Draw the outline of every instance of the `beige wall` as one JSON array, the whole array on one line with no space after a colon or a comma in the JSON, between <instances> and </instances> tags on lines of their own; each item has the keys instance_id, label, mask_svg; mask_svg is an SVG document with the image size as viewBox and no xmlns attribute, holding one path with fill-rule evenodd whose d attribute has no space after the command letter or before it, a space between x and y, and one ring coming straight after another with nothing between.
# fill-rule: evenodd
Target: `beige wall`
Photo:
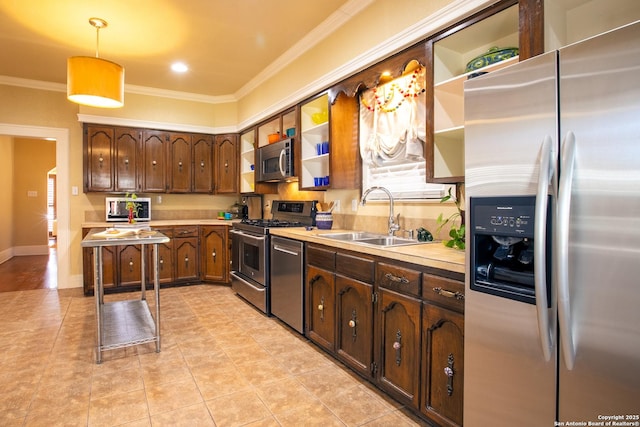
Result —
<instances>
[{"instance_id":1,"label":"beige wall","mask_svg":"<svg viewBox=\"0 0 640 427\"><path fill-rule=\"evenodd\" d=\"M0 205L4 208L0 210L0 263L11 257L12 240L13 206L13 137L0 135L0 183L2 183L2 188L0 191Z\"/></svg>"},{"instance_id":2,"label":"beige wall","mask_svg":"<svg viewBox=\"0 0 640 427\"><path fill-rule=\"evenodd\" d=\"M196 100L191 101L179 100L127 92L125 99L125 108L116 110L102 110L78 106L67 101L63 89L46 90L0 85L0 123L16 125L42 126L69 130L68 187L60 189L69 200L69 247L70 283L74 286L81 286L82 263L81 243L81 224L87 220L104 216L103 195L83 195L82 144L82 127L78 119L78 114L108 117L114 120L129 120L221 128L237 126L249 117L258 116L273 105L291 97L292 92L301 94L320 77L339 68L346 62L379 44L392 35L422 20L442 5L450 3L446 0L429 2L410 0L380 0L373 3L345 26L290 64L279 74L250 93L239 102L209 103ZM193 207L216 210L228 208L236 197L164 195L162 205L156 204L155 209L171 214L193 211ZM80 194L76 196L71 195L71 187L80 188ZM325 197L329 199L334 197L330 191ZM291 106L300 99L291 99ZM371 63L375 62L377 58L371 57ZM345 201L351 200L350 194ZM430 213L424 216L434 216Z\"/></svg>"},{"instance_id":3,"label":"beige wall","mask_svg":"<svg viewBox=\"0 0 640 427\"><path fill-rule=\"evenodd\" d=\"M13 221L14 230L13 237L13 248L28 247L38 247L46 253L48 241L47 214L47 173L56 166L56 141L51 141L21 138L14 138L14 151L13 208L14 212Z\"/></svg>"}]
</instances>

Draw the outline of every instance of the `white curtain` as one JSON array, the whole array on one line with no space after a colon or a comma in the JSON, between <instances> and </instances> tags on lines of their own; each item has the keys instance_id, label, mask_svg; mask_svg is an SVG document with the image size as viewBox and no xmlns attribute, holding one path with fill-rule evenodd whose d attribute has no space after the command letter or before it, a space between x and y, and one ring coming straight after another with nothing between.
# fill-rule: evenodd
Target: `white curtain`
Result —
<instances>
[{"instance_id":1,"label":"white curtain","mask_svg":"<svg viewBox=\"0 0 640 427\"><path fill-rule=\"evenodd\" d=\"M363 92L360 99L360 152L363 162L373 167L424 160L423 151L425 136L426 114L425 76L423 67L419 67L411 74L397 78L391 82Z\"/></svg>"}]
</instances>

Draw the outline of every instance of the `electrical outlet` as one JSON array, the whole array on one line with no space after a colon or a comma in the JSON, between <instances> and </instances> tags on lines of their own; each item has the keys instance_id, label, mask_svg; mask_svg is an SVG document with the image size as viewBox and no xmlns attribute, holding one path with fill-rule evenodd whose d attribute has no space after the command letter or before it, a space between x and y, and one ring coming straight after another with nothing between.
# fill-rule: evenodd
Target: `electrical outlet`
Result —
<instances>
[{"instance_id":1,"label":"electrical outlet","mask_svg":"<svg viewBox=\"0 0 640 427\"><path fill-rule=\"evenodd\" d=\"M158 195L157 198L157 202L158 204L162 204L162 196Z\"/></svg>"},{"instance_id":2,"label":"electrical outlet","mask_svg":"<svg viewBox=\"0 0 640 427\"><path fill-rule=\"evenodd\" d=\"M351 204L351 209L354 213L355 212L358 210L358 200L356 199L352 199Z\"/></svg>"},{"instance_id":3,"label":"electrical outlet","mask_svg":"<svg viewBox=\"0 0 640 427\"><path fill-rule=\"evenodd\" d=\"M340 212L341 207L340 200L335 200L333 206L333 211L336 212Z\"/></svg>"}]
</instances>

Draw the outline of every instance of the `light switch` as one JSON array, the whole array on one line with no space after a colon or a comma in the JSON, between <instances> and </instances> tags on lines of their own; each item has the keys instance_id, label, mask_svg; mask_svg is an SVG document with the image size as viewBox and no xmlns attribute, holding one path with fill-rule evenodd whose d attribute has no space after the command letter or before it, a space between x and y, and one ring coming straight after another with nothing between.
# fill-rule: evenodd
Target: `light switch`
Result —
<instances>
[{"instance_id":1,"label":"light switch","mask_svg":"<svg viewBox=\"0 0 640 427\"><path fill-rule=\"evenodd\" d=\"M77 196L79 194L78 191L78 187L76 186L72 186L72 195Z\"/></svg>"}]
</instances>

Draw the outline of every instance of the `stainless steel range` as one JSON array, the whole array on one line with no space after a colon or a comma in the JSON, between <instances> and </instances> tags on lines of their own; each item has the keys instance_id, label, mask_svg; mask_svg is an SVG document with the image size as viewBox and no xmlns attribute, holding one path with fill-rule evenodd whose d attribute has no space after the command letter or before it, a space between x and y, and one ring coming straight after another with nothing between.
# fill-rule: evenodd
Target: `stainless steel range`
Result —
<instances>
[{"instance_id":1,"label":"stainless steel range","mask_svg":"<svg viewBox=\"0 0 640 427\"><path fill-rule=\"evenodd\" d=\"M316 207L317 201L273 201L271 209L272 219L244 219L239 223L235 223L231 231L232 235L232 289L240 296L255 306L267 315L271 315L270 304L270 261L269 257L270 239L269 229L279 227L298 227L315 225Z\"/></svg>"}]
</instances>

